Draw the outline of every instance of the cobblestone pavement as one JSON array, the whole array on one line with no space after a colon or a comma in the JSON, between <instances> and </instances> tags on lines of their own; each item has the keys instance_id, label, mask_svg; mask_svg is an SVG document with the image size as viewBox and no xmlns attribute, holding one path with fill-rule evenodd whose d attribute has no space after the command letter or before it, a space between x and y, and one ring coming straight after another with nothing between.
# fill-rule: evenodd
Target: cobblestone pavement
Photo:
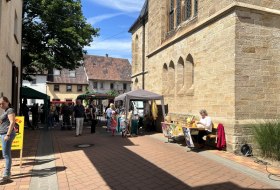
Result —
<instances>
[{"instance_id":1,"label":"cobblestone pavement","mask_svg":"<svg viewBox=\"0 0 280 190\"><path fill-rule=\"evenodd\" d=\"M213 151L204 151L199 153L193 152L187 152L185 147L172 143L167 143L161 134L153 134L142 136L127 138L123 138L120 136L112 136L102 128L98 128L96 134L90 134L90 129L85 129L82 136L75 137L75 131L67 131L53 130L49 133L45 131L27 131L25 141L25 150L23 167L20 171L18 164L18 158L14 158L12 182L8 184L0 185L0 189L38 189L38 185L42 183L46 184L39 189L56 189L56 185L59 190L73 189L102 189L142 189L146 190L153 189L217 189L280 189L280 182L268 180L266 173L260 169L253 168L245 162L238 162L232 159L226 157L237 157L227 155L229 154ZM40 154L39 147L35 158L37 148L40 140L45 134L50 134L54 153L46 151ZM37 171L39 165L41 165L39 170L43 170L47 168L50 175L43 175L50 181L42 180L35 180L37 186L34 186L34 177L41 178L42 172ZM88 144L93 146L85 148L80 148L76 146L81 144ZM54 170L57 178L53 179ZM3 166L3 159L0 164Z\"/></svg>"}]
</instances>

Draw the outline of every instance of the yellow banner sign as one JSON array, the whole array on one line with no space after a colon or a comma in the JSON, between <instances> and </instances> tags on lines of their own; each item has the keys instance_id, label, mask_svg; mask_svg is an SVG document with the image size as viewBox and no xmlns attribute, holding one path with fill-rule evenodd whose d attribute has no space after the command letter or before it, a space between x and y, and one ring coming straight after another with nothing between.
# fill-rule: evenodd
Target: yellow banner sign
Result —
<instances>
[{"instance_id":1,"label":"yellow banner sign","mask_svg":"<svg viewBox=\"0 0 280 190\"><path fill-rule=\"evenodd\" d=\"M23 146L24 129L24 117L22 116L16 116L16 123L14 129L16 133L16 136L12 144L12 150L22 150ZM0 143L0 150L2 150L2 143ZM0 140L1 142L1 138Z\"/></svg>"}]
</instances>

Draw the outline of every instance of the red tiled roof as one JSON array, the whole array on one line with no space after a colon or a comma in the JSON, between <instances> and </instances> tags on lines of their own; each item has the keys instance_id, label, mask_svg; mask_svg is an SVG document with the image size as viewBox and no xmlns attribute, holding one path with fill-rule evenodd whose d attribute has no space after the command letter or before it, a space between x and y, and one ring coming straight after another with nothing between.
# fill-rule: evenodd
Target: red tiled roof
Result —
<instances>
[{"instance_id":1,"label":"red tiled roof","mask_svg":"<svg viewBox=\"0 0 280 190\"><path fill-rule=\"evenodd\" d=\"M81 66L75 69L75 77L70 77L70 71L67 69L63 69L60 71L60 75L53 75L53 80L48 81L47 83L53 83L70 84L88 84L87 78L85 70L83 66Z\"/></svg>"},{"instance_id":2,"label":"red tiled roof","mask_svg":"<svg viewBox=\"0 0 280 190\"><path fill-rule=\"evenodd\" d=\"M84 58L84 64L89 80L96 80L115 81L131 81L131 65L127 59L109 57L105 56L85 55Z\"/></svg>"}]
</instances>

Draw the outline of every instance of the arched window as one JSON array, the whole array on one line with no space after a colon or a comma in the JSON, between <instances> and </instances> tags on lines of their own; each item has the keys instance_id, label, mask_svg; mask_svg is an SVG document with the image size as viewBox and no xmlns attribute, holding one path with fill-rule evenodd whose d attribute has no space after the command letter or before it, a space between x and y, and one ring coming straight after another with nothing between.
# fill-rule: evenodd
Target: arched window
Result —
<instances>
[{"instance_id":1,"label":"arched window","mask_svg":"<svg viewBox=\"0 0 280 190\"><path fill-rule=\"evenodd\" d=\"M197 16L198 12L198 0L194 0L194 16Z\"/></svg>"},{"instance_id":2,"label":"arched window","mask_svg":"<svg viewBox=\"0 0 280 190\"><path fill-rule=\"evenodd\" d=\"M176 0L176 26L178 26L181 22L181 0Z\"/></svg>"},{"instance_id":3,"label":"arched window","mask_svg":"<svg viewBox=\"0 0 280 190\"><path fill-rule=\"evenodd\" d=\"M138 70L139 61L138 59L139 55L138 57L139 51L139 42L138 35L136 35L134 43L134 48L133 46L134 52L134 60L133 58L134 62L133 73L136 73Z\"/></svg>"},{"instance_id":4,"label":"arched window","mask_svg":"<svg viewBox=\"0 0 280 190\"><path fill-rule=\"evenodd\" d=\"M186 75L185 73L186 77L186 86L185 84L186 89L187 89L191 88L194 82L194 65L193 56L192 58L191 54L189 54L186 59L186 69L185 71Z\"/></svg>"},{"instance_id":5,"label":"arched window","mask_svg":"<svg viewBox=\"0 0 280 190\"><path fill-rule=\"evenodd\" d=\"M185 0L185 20L190 19L191 18L192 10L192 0Z\"/></svg>"},{"instance_id":6,"label":"arched window","mask_svg":"<svg viewBox=\"0 0 280 190\"><path fill-rule=\"evenodd\" d=\"M134 82L134 89L139 89L139 87L138 78L136 78Z\"/></svg>"},{"instance_id":7,"label":"arched window","mask_svg":"<svg viewBox=\"0 0 280 190\"><path fill-rule=\"evenodd\" d=\"M168 85L169 93L172 94L174 93L175 81L175 66L172 60L169 65L168 72Z\"/></svg>"},{"instance_id":8,"label":"arched window","mask_svg":"<svg viewBox=\"0 0 280 190\"><path fill-rule=\"evenodd\" d=\"M168 89L168 68L166 62L163 66L162 77L162 93L165 94L167 93Z\"/></svg>"},{"instance_id":9,"label":"arched window","mask_svg":"<svg viewBox=\"0 0 280 190\"><path fill-rule=\"evenodd\" d=\"M168 24L167 30L170 31L174 30L174 28L178 27L182 21L185 21L197 16L198 12L198 0L170 0L166 1L168 2L167 6L168 6L167 10L168 18L167 20Z\"/></svg>"},{"instance_id":10,"label":"arched window","mask_svg":"<svg viewBox=\"0 0 280 190\"><path fill-rule=\"evenodd\" d=\"M169 31L172 31L174 28L174 0L170 0L170 2L169 9L170 7L169 12Z\"/></svg>"},{"instance_id":11,"label":"arched window","mask_svg":"<svg viewBox=\"0 0 280 190\"><path fill-rule=\"evenodd\" d=\"M177 77L176 81L177 87L176 85L177 91L178 93L184 86L185 81L184 76L184 61L182 57L180 57L178 61L177 68Z\"/></svg>"}]
</instances>

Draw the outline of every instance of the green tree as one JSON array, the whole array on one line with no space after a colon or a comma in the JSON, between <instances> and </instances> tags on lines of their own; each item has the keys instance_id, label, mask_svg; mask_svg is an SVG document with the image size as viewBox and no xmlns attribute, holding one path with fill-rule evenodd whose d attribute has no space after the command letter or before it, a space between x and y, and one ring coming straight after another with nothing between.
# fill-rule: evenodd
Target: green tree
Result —
<instances>
[{"instance_id":1,"label":"green tree","mask_svg":"<svg viewBox=\"0 0 280 190\"><path fill-rule=\"evenodd\" d=\"M105 94L116 97L117 96L120 94L115 90L111 90L109 91Z\"/></svg>"},{"instance_id":2,"label":"green tree","mask_svg":"<svg viewBox=\"0 0 280 190\"><path fill-rule=\"evenodd\" d=\"M81 7L81 0L24 0L23 11L23 27L22 42L23 46L22 51L22 66L25 73L29 74L41 72L55 68L60 69L64 68L71 69L75 69L83 59L83 54L87 53L82 49L93 41L93 37L98 36L99 30L94 28L86 22L86 19L83 15Z\"/></svg>"}]
</instances>

